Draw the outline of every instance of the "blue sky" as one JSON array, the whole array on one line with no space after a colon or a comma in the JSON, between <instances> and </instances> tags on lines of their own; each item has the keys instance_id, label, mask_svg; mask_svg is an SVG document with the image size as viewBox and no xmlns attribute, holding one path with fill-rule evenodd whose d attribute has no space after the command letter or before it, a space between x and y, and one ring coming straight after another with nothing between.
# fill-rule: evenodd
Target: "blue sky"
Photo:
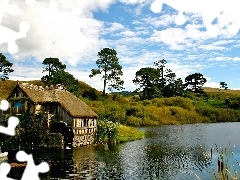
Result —
<instances>
[{"instance_id":1,"label":"blue sky","mask_svg":"<svg viewBox=\"0 0 240 180\"><path fill-rule=\"evenodd\" d=\"M8 43L0 42L0 51L6 56L9 61L13 62L15 71L10 75L10 79L19 80L26 80L39 79L45 74L42 74L42 61L48 57L56 57L67 65L67 71L74 75L74 77L89 84L99 90L102 90L103 86L100 76L89 78L90 70L96 67L95 62L97 59L97 52L106 47L113 48L117 51L120 63L123 67L123 77L125 90L133 91L136 87L132 82L136 71L143 67L153 66L153 62L162 59L166 59L168 68L172 69L178 77L184 79L188 75L192 73L202 73L208 80L205 86L210 87L219 87L219 81L225 81L230 89L240 89L240 84L239 65L240 57L239 53L240 41L239 35L240 21L236 18L240 15L237 8L236 0L228 1L218 1L219 7L214 6L198 0L193 0L194 4L190 4L186 5L187 0L156 0L90 0L86 1L80 0L67 0L51 1L43 0L39 1L31 0L31 5L24 1L10 0L9 3L13 5L17 5L19 9L18 13L14 15L4 12L3 16L0 20L1 25L0 27L1 37L11 37L18 33L21 22L25 21L29 23L30 28L27 32L26 37L16 40L18 51L13 54L9 54ZM211 19L212 26L218 30L218 34L212 35L211 27L205 23ZM17 32L7 32L3 31L3 26ZM209 6L216 8L215 12L208 12ZM77 13L71 13L74 7ZM182 10L184 16L178 16ZM235 29L231 29L232 25L236 25ZM159 7L163 7L160 12Z\"/></svg>"}]
</instances>

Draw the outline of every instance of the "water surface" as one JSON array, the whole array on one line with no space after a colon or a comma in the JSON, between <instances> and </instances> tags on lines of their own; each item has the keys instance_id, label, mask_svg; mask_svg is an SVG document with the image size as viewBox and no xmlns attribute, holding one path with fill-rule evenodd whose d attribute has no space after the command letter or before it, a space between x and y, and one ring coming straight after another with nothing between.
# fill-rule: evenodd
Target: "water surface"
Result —
<instances>
[{"instance_id":1,"label":"water surface","mask_svg":"<svg viewBox=\"0 0 240 180\"><path fill-rule=\"evenodd\" d=\"M32 151L36 164L46 160L50 165L50 172L40 175L41 179L118 179L124 179L128 180L133 179L155 179L184 180L189 179L191 180L198 179L197 176L202 179L211 179L210 173L216 170L217 153L214 151L212 160L213 164L207 164L200 147L202 147L210 158L210 149L216 146L220 149L227 148L230 143L230 152L234 152L234 156L231 156L229 159L232 170L240 171L239 167L236 160L240 160L240 123L218 123L214 124L202 124L180 125L171 125L156 127L144 127L139 129L146 132L151 135L143 139L118 145L113 147L103 146L99 147L93 146L78 148L71 150L60 150ZM22 173L24 169L15 168L10 171L9 177L20 179ZM11 162L17 161L11 158L8 160Z\"/></svg>"}]
</instances>

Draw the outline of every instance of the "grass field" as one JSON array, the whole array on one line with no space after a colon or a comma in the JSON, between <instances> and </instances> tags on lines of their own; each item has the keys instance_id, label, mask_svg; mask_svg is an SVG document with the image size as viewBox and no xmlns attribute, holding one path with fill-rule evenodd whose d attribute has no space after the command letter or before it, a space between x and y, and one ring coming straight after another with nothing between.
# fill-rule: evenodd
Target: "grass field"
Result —
<instances>
[{"instance_id":1,"label":"grass field","mask_svg":"<svg viewBox=\"0 0 240 180\"><path fill-rule=\"evenodd\" d=\"M226 90L222 89L221 88L220 93L226 93L240 95L240 90ZM205 87L203 88L205 92L219 92L219 88L215 88Z\"/></svg>"}]
</instances>

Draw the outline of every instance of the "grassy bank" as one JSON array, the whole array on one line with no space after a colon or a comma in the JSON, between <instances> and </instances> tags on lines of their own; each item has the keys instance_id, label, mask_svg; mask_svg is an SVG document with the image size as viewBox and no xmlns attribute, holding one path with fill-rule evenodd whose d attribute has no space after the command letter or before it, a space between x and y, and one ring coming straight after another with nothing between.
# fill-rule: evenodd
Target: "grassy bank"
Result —
<instances>
[{"instance_id":1,"label":"grassy bank","mask_svg":"<svg viewBox=\"0 0 240 180\"><path fill-rule=\"evenodd\" d=\"M120 143L137 140L142 139L144 136L144 132L142 132L135 128L120 124L116 122L115 123L106 119L102 119L98 120L98 126L97 131L95 135L95 144L113 144Z\"/></svg>"},{"instance_id":2,"label":"grassy bank","mask_svg":"<svg viewBox=\"0 0 240 180\"><path fill-rule=\"evenodd\" d=\"M120 143L131 141L142 139L144 137L145 133L140 131L137 129L136 128L123 125L120 124L118 127L118 130L117 141Z\"/></svg>"}]
</instances>

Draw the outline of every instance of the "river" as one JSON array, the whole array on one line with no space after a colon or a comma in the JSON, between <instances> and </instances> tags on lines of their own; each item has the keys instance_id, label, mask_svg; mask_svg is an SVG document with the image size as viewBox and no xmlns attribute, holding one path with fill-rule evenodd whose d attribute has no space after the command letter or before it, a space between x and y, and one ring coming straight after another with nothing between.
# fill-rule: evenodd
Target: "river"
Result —
<instances>
[{"instance_id":1,"label":"river","mask_svg":"<svg viewBox=\"0 0 240 180\"><path fill-rule=\"evenodd\" d=\"M41 179L112 179L140 180L151 179L188 180L200 179L204 180L211 179L210 172L216 172L216 165L218 154L215 150L215 143L219 149L224 149L230 147L230 152L233 152L229 159L230 172L235 170L240 172L240 169L237 160L240 160L240 123L215 123L213 124L199 124L177 125L170 125L155 127L146 127L138 128L142 131L146 131L148 135L143 139L118 145L113 147L103 146L99 147L93 146L78 148L71 150L58 150L32 151L33 156L36 164L45 161L49 163L50 167L50 171L44 174L40 174ZM8 176L19 180L24 169L22 168L12 168ZM201 146L210 158L210 148L214 148L212 156L212 164L206 163ZM14 158L10 157L8 162L17 162Z\"/></svg>"}]
</instances>

